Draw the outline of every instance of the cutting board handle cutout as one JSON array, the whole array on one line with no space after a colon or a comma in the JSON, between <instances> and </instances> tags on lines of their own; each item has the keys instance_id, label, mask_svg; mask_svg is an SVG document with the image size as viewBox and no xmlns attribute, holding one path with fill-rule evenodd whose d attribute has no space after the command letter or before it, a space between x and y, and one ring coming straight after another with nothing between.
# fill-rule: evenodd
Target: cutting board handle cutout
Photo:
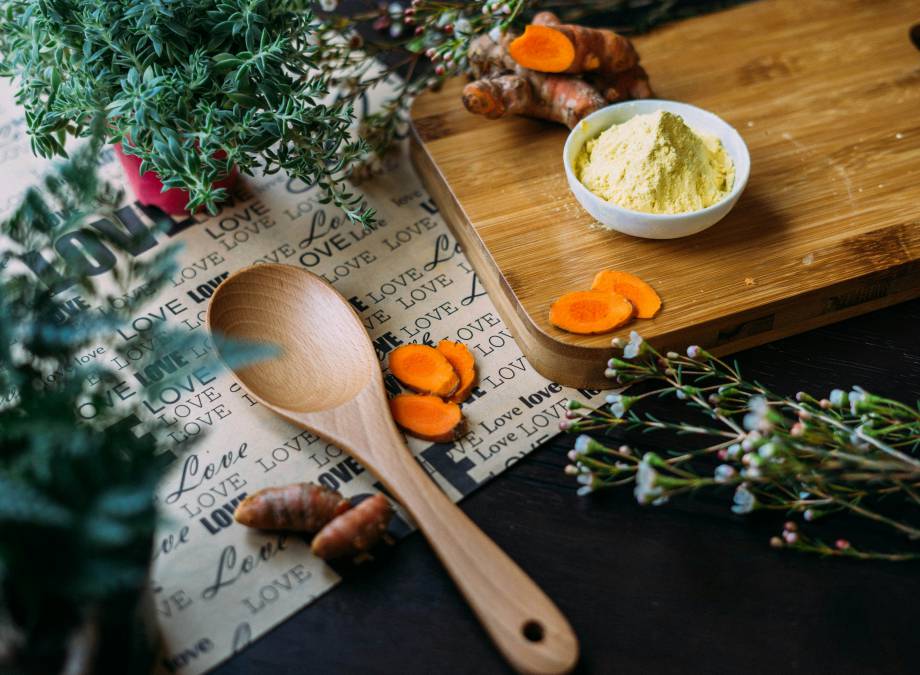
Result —
<instances>
[{"instance_id":1,"label":"cutting board handle cutout","mask_svg":"<svg viewBox=\"0 0 920 675\"><path fill-rule=\"evenodd\" d=\"M919 23L912 26L910 30L910 38L914 46L920 51L920 23Z\"/></svg>"}]
</instances>

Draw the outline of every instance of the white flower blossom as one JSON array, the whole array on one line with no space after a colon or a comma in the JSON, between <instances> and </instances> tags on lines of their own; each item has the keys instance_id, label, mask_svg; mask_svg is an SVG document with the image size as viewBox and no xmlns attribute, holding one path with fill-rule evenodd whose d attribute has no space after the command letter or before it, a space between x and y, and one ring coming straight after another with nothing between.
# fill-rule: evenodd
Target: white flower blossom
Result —
<instances>
[{"instance_id":1,"label":"white flower blossom","mask_svg":"<svg viewBox=\"0 0 920 675\"><path fill-rule=\"evenodd\" d=\"M461 17L455 22L454 26L455 32L459 35L464 35L471 34L473 31L472 23L465 17Z\"/></svg>"},{"instance_id":2,"label":"white flower blossom","mask_svg":"<svg viewBox=\"0 0 920 675\"><path fill-rule=\"evenodd\" d=\"M611 413L618 418L622 418L628 410L631 399L620 394L611 394L606 397Z\"/></svg>"},{"instance_id":3,"label":"white flower blossom","mask_svg":"<svg viewBox=\"0 0 920 675\"><path fill-rule=\"evenodd\" d=\"M750 513L754 510L756 503L756 498L746 484L742 484L737 487L733 497L733 505L731 509L733 513L741 515Z\"/></svg>"},{"instance_id":4,"label":"white flower blossom","mask_svg":"<svg viewBox=\"0 0 920 675\"><path fill-rule=\"evenodd\" d=\"M328 12L332 12L336 10L338 5L338 0L319 0L319 3L322 10Z\"/></svg>"},{"instance_id":5,"label":"white flower blossom","mask_svg":"<svg viewBox=\"0 0 920 675\"><path fill-rule=\"evenodd\" d=\"M848 403L848 397L847 392L840 389L833 389L830 393L828 398L834 406L838 407L842 407Z\"/></svg>"},{"instance_id":6,"label":"white flower blossom","mask_svg":"<svg viewBox=\"0 0 920 675\"><path fill-rule=\"evenodd\" d=\"M630 332L630 338L628 343L624 349L624 357L630 359L640 355L643 351L644 339L634 330Z\"/></svg>"},{"instance_id":7,"label":"white flower blossom","mask_svg":"<svg viewBox=\"0 0 920 675\"><path fill-rule=\"evenodd\" d=\"M776 452L776 447L772 442L767 442L762 445L758 450L759 456L765 459L768 459L774 456Z\"/></svg>"},{"instance_id":8,"label":"white flower blossom","mask_svg":"<svg viewBox=\"0 0 920 675\"><path fill-rule=\"evenodd\" d=\"M728 483L737 473L736 469L730 465L726 464L722 464L717 466L714 472L714 478L717 483Z\"/></svg>"},{"instance_id":9,"label":"white flower blossom","mask_svg":"<svg viewBox=\"0 0 920 675\"><path fill-rule=\"evenodd\" d=\"M662 496L663 489L657 485L658 473L649 462L649 456L645 455L641 461L637 470L634 494L637 500L640 504L645 505L652 503Z\"/></svg>"}]
</instances>

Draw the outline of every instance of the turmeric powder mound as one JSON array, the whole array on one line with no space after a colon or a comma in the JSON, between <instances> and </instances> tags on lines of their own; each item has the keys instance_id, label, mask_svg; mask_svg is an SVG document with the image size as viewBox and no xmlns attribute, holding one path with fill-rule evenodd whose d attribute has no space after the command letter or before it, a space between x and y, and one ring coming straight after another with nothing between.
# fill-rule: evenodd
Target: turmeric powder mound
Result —
<instances>
[{"instance_id":1,"label":"turmeric powder mound","mask_svg":"<svg viewBox=\"0 0 920 675\"><path fill-rule=\"evenodd\" d=\"M576 173L580 181L595 195L624 208L654 214L676 214L699 210L715 204L729 193L734 183L734 166L718 138L692 130L680 116L665 110L638 116L610 128L595 139L588 141L576 161Z\"/></svg>"}]
</instances>

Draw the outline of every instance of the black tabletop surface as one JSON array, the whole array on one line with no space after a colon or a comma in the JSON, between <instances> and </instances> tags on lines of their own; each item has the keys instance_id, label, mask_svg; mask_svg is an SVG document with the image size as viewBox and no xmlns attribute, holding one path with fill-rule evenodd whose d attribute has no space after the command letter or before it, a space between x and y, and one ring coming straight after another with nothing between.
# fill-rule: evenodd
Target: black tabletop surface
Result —
<instances>
[{"instance_id":1,"label":"black tabletop surface","mask_svg":"<svg viewBox=\"0 0 920 675\"><path fill-rule=\"evenodd\" d=\"M581 641L580 673L707 673L782 673L887 674L920 672L915 603L920 599L920 568L917 563L862 562L821 558L771 549L766 542L782 526L773 518L731 516L727 505L696 497L661 507L639 507L629 489L586 497L576 497L574 481L562 471L573 439L561 434L463 501L462 508L541 585L568 617ZM508 670L421 536L415 533L371 562L349 572L344 582L215 670L216 675L308 673L502 673ZM788 395L802 389L817 392L854 384L907 401L920 399L920 299L737 354L744 374ZM855 539L861 534L862 523L840 520L835 525Z\"/></svg>"}]
</instances>

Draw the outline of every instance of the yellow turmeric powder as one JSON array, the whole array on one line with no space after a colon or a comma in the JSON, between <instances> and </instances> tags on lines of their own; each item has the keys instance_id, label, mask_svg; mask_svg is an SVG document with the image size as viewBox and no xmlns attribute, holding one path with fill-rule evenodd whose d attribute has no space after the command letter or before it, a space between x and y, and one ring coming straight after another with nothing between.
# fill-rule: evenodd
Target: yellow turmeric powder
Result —
<instances>
[{"instance_id":1,"label":"yellow turmeric powder","mask_svg":"<svg viewBox=\"0 0 920 675\"><path fill-rule=\"evenodd\" d=\"M734 165L717 137L695 131L678 115L664 110L638 115L623 123L613 126L586 143L576 162L576 176L591 192L603 199L630 210L660 214L678 214L706 208L718 202L730 192L734 182Z\"/></svg>"}]
</instances>

